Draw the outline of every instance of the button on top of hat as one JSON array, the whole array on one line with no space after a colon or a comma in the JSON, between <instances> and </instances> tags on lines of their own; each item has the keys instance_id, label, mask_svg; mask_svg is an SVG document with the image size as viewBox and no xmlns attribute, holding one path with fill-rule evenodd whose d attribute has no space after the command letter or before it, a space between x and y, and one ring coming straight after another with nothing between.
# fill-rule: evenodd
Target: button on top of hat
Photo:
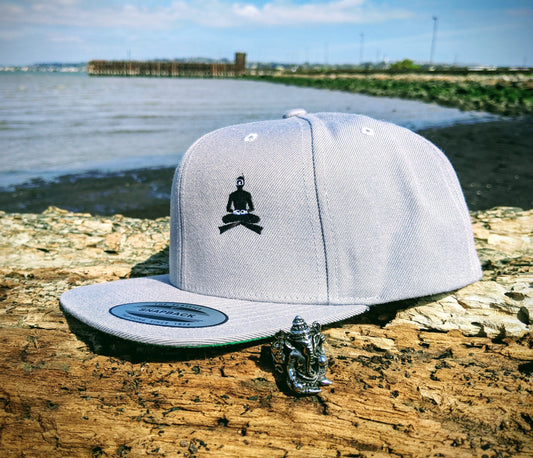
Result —
<instances>
[{"instance_id":1,"label":"button on top of hat","mask_svg":"<svg viewBox=\"0 0 533 458\"><path fill-rule=\"evenodd\" d=\"M284 120L285 119L296 116L303 115L307 114L307 111L305 109L301 108L297 108L286 111L283 115Z\"/></svg>"}]
</instances>

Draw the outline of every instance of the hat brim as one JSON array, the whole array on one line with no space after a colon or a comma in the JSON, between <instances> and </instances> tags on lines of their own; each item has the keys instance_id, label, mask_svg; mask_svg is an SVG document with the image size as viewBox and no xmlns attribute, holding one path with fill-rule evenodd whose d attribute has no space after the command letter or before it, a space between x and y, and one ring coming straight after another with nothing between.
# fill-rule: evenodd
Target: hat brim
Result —
<instances>
[{"instance_id":1,"label":"hat brim","mask_svg":"<svg viewBox=\"0 0 533 458\"><path fill-rule=\"evenodd\" d=\"M279 303L238 300L197 294L183 291L170 284L168 275L129 279L80 287L65 292L59 299L64 310L79 320L101 331L128 340L149 344L176 347L194 347L236 344L270 337L280 330L289 330L295 316L299 315L309 324L317 320L321 325L343 320L369 310L367 305L326 305Z\"/></svg>"}]
</instances>

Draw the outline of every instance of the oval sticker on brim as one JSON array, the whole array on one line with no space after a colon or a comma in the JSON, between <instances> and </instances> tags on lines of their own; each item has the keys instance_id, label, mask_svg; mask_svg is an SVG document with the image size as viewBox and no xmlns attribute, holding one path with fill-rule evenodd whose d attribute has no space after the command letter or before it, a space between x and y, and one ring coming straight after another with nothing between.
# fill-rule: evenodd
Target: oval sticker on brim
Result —
<instances>
[{"instance_id":1,"label":"oval sticker on brim","mask_svg":"<svg viewBox=\"0 0 533 458\"><path fill-rule=\"evenodd\" d=\"M138 302L136 303L121 304L110 309L110 313L119 318L134 322L158 326L186 328L196 328L216 326L222 324L228 320L228 316L217 310L207 307L193 304L170 302Z\"/></svg>"}]
</instances>

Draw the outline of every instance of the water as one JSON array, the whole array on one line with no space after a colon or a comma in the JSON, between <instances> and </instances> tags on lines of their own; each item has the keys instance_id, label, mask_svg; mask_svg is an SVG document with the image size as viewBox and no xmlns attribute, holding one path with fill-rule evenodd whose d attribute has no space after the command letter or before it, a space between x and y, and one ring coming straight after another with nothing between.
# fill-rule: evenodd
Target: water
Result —
<instances>
[{"instance_id":1,"label":"water","mask_svg":"<svg viewBox=\"0 0 533 458\"><path fill-rule=\"evenodd\" d=\"M360 113L415 129L488 119L488 114L462 111L418 102L257 82L232 80L124 78L91 78L84 74L28 73L0 73L0 187L7 187L37 178L52 179L63 174L119 171L145 167L176 166L185 151L200 136L219 127L256 120L279 119L284 111L301 106L310 112L335 111Z\"/></svg>"}]
</instances>

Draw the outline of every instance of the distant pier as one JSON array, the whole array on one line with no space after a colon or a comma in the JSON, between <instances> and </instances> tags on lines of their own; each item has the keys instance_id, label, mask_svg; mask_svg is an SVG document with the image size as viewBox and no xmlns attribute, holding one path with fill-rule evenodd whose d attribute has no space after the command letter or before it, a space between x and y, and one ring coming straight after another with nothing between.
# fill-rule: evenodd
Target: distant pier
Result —
<instances>
[{"instance_id":1,"label":"distant pier","mask_svg":"<svg viewBox=\"0 0 533 458\"><path fill-rule=\"evenodd\" d=\"M89 76L118 76L161 77L198 77L203 78L232 77L241 76L245 73L246 59L246 53L236 53L234 63L196 63L174 62L123 61L92 60L88 64L87 68Z\"/></svg>"}]
</instances>

